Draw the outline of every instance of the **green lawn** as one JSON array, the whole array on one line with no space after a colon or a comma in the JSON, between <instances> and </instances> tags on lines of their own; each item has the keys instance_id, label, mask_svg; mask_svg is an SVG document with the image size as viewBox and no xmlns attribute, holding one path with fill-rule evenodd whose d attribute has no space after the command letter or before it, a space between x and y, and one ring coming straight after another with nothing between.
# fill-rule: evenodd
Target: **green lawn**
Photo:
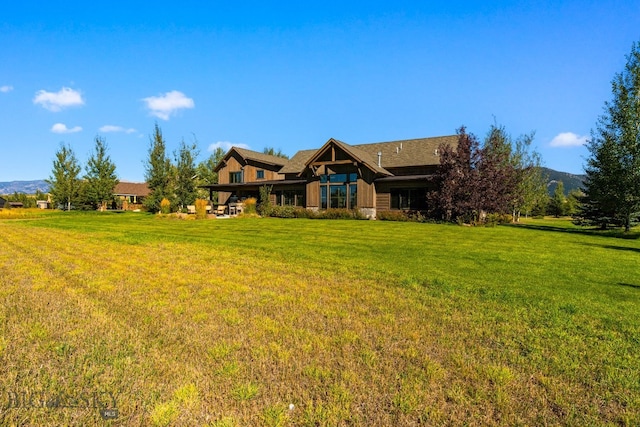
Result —
<instances>
[{"instance_id":1,"label":"green lawn","mask_svg":"<svg viewBox=\"0 0 640 427\"><path fill-rule=\"evenodd\" d=\"M266 426L364 425L639 425L640 417L640 234L603 233L576 228L566 220L529 220L520 225L485 228L374 221L247 219L194 221L160 218L145 214L71 213L0 219L0 366L2 394L0 421L1 425L155 425ZM117 418L103 420L98 407L118 410Z\"/></svg>"}]
</instances>

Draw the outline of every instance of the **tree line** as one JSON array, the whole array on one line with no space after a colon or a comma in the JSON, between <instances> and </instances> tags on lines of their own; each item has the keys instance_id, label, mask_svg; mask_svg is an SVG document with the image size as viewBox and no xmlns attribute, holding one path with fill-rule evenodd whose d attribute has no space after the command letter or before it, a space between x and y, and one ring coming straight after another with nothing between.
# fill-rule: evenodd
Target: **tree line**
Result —
<instances>
[{"instance_id":1,"label":"tree line","mask_svg":"<svg viewBox=\"0 0 640 427\"><path fill-rule=\"evenodd\" d=\"M67 210L74 208L83 209L98 209L105 210L109 202L113 200L113 190L119 182L115 172L116 167L108 155L108 147L105 140L98 136L95 140L95 147L89 158L85 167L85 174L81 177L82 168L73 150L69 145L61 144L60 149L56 152L51 175L46 181L50 186L49 190L54 206Z\"/></svg>"},{"instance_id":2,"label":"tree line","mask_svg":"<svg viewBox=\"0 0 640 427\"><path fill-rule=\"evenodd\" d=\"M440 167L434 177L435 189L429 195L432 216L443 220L473 223L484 220L486 214L510 215L515 222L521 213L544 212L555 216L572 215L576 224L602 228L621 227L627 232L640 222L640 44L633 43L622 72L616 74L611 82L612 100L605 103L604 112L599 118L587 145L590 154L585 167L586 178L582 189L565 195L563 185L559 182L551 198L546 195L546 181L541 174L539 155L529 149L533 134L523 136L513 141L502 127L492 126L483 144L463 127L458 130L458 148L441 147Z\"/></svg>"},{"instance_id":3,"label":"tree line","mask_svg":"<svg viewBox=\"0 0 640 427\"><path fill-rule=\"evenodd\" d=\"M627 231L640 221L640 44L634 43L622 72L616 74L612 82L612 100L605 103L604 112L597 122L587 146L590 154L585 167L586 179L581 192L575 192L566 197L561 182L550 199L547 193L547 181L542 172L540 155L532 149L533 133L513 139L502 126L493 124L482 142L463 126L457 130L458 142L456 147L439 146L440 165L432 178L432 189L427 196L430 216L441 220L474 223L486 221L488 215L508 216L515 222L520 216L546 212L557 216L573 214L575 223L603 228L622 227ZM160 129L156 123L145 166L145 177L152 194L144 200L147 211L158 212L164 199L172 211L194 203L196 198L209 196L198 186L218 182L214 168L226 154L219 147L208 158L197 165L195 160L199 153L195 143L187 144L182 141L172 160L166 155L166 145ZM118 181L113 163L108 155L106 141L96 136L94 151L86 164L84 177L80 178L81 167L71 147L62 145L56 156L51 177L47 180L54 202L70 208L73 204L103 209L113 196L113 190ZM280 150L265 148L264 153L286 157Z\"/></svg>"},{"instance_id":4,"label":"tree line","mask_svg":"<svg viewBox=\"0 0 640 427\"><path fill-rule=\"evenodd\" d=\"M209 193L200 186L207 184L214 184L219 181L214 167L221 161L225 154L222 148L218 147L207 158L200 162L195 162L200 153L196 141L187 144L183 139L171 159L167 153L166 142L160 128L156 122L145 162L145 180L152 193L144 200L145 209L151 212L161 211L161 204L164 199L169 211L183 210L189 205L193 205L196 199L209 199ZM74 151L69 145L61 144L60 148L55 154L51 175L46 181L50 186L50 193L55 206L64 209L98 209L103 210L119 203L114 198L114 189L119 182L116 172L116 166L108 154L108 146L104 138L97 136L95 140L95 146L84 168L85 173L81 174L83 169ZM267 146L263 153L288 158L282 151Z\"/></svg>"},{"instance_id":5,"label":"tree line","mask_svg":"<svg viewBox=\"0 0 640 427\"><path fill-rule=\"evenodd\" d=\"M488 215L501 215L517 222L522 214L529 215L535 210L546 204L547 198L546 179L542 173L540 155L530 147L534 137L533 133L514 139L506 132L505 128L494 124L490 129L482 144L474 134L468 132L464 126L457 130L458 140L456 148L442 144L438 150L440 165L432 179L434 189L427 195L430 217L442 220L476 224L485 222Z\"/></svg>"}]
</instances>

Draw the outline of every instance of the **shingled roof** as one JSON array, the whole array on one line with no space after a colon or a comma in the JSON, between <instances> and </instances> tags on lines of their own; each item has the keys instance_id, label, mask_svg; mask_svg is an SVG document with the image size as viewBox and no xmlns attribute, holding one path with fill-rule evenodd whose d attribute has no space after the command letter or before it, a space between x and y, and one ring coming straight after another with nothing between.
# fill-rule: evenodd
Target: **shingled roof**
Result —
<instances>
[{"instance_id":1,"label":"shingled roof","mask_svg":"<svg viewBox=\"0 0 640 427\"><path fill-rule=\"evenodd\" d=\"M279 172L283 174L290 173L299 173L304 169L306 164L309 160L318 150L316 149L311 149L309 150L301 150L296 153L283 167Z\"/></svg>"},{"instance_id":2,"label":"shingled roof","mask_svg":"<svg viewBox=\"0 0 640 427\"><path fill-rule=\"evenodd\" d=\"M439 157L437 151L441 144L455 146L457 145L458 135L401 140L386 142L352 145L333 139L341 148L360 160L372 169L383 174L388 175L386 168L407 167L439 164ZM283 167L279 173L300 173L319 150L313 149L298 151ZM378 152L381 152L380 167L378 167Z\"/></svg>"},{"instance_id":3,"label":"shingled roof","mask_svg":"<svg viewBox=\"0 0 640 427\"><path fill-rule=\"evenodd\" d=\"M425 138L402 140L387 142L353 145L359 150L367 153L374 159L377 165L377 158L379 151L381 154L381 166L385 168L406 167L428 165L437 165L440 161L437 151L441 144L446 145L457 146L458 135Z\"/></svg>"},{"instance_id":4,"label":"shingled roof","mask_svg":"<svg viewBox=\"0 0 640 427\"><path fill-rule=\"evenodd\" d=\"M272 165L278 166L282 166L286 164L289 160L288 159L272 155L262 153L234 146L229 151L225 156L221 162L216 166L214 170L218 171L230 157L233 151L237 152L243 159L247 160L251 160L262 163Z\"/></svg>"},{"instance_id":5,"label":"shingled roof","mask_svg":"<svg viewBox=\"0 0 640 427\"><path fill-rule=\"evenodd\" d=\"M114 189L113 193L116 195L119 195L126 196L124 195L147 196L151 193L147 183L123 182L119 182Z\"/></svg>"}]
</instances>

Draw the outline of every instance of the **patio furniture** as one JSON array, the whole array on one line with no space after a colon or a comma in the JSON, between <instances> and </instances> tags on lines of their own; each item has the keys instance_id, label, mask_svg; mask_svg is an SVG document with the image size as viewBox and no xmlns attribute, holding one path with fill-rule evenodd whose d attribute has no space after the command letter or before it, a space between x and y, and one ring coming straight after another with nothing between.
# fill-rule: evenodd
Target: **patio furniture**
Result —
<instances>
[{"instance_id":1,"label":"patio furniture","mask_svg":"<svg viewBox=\"0 0 640 427\"><path fill-rule=\"evenodd\" d=\"M225 214L226 210L226 205L218 205L214 213L215 213L216 216L220 216Z\"/></svg>"},{"instance_id":2,"label":"patio furniture","mask_svg":"<svg viewBox=\"0 0 640 427\"><path fill-rule=\"evenodd\" d=\"M243 212L244 207L244 203L240 202L236 202L234 203L229 203L229 215L231 216L235 216Z\"/></svg>"}]
</instances>

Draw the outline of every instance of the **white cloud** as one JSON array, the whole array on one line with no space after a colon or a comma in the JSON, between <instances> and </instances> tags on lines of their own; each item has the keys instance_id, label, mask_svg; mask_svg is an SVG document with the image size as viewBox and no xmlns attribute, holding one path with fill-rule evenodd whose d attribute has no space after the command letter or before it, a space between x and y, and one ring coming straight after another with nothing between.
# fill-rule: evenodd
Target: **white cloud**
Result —
<instances>
[{"instance_id":1,"label":"white cloud","mask_svg":"<svg viewBox=\"0 0 640 427\"><path fill-rule=\"evenodd\" d=\"M143 98L143 100L150 111L150 114L164 120L168 120L170 116L174 114L181 109L189 109L194 108L194 102L192 98L188 98L180 91L173 90L162 95Z\"/></svg>"},{"instance_id":2,"label":"white cloud","mask_svg":"<svg viewBox=\"0 0 640 427\"><path fill-rule=\"evenodd\" d=\"M123 132L129 134L137 132L136 129L132 128L125 128L120 126L110 125L105 125L99 128L100 133L101 132L109 133L110 132Z\"/></svg>"},{"instance_id":3,"label":"white cloud","mask_svg":"<svg viewBox=\"0 0 640 427\"><path fill-rule=\"evenodd\" d=\"M0 87L0 92L5 93L7 93L13 90L13 86L7 85L5 85Z\"/></svg>"},{"instance_id":4,"label":"white cloud","mask_svg":"<svg viewBox=\"0 0 640 427\"><path fill-rule=\"evenodd\" d=\"M587 136L580 136L574 133L570 132L563 132L555 136L551 141L549 145L552 147L573 147L585 145L587 142Z\"/></svg>"},{"instance_id":5,"label":"white cloud","mask_svg":"<svg viewBox=\"0 0 640 427\"><path fill-rule=\"evenodd\" d=\"M52 126L51 131L51 132L55 133L62 134L76 133L82 131L82 128L80 126L76 126L72 128L67 128L66 124L59 123L57 123Z\"/></svg>"},{"instance_id":6,"label":"white cloud","mask_svg":"<svg viewBox=\"0 0 640 427\"><path fill-rule=\"evenodd\" d=\"M37 92L33 100L33 104L40 104L42 107L51 111L57 112L67 107L84 105L84 101L80 92L64 86L59 92L48 92L44 90L41 90Z\"/></svg>"},{"instance_id":7,"label":"white cloud","mask_svg":"<svg viewBox=\"0 0 640 427\"><path fill-rule=\"evenodd\" d=\"M241 148L250 149L248 145L240 143L232 143L228 141L219 141L208 146L207 151L212 152L216 150L218 148L222 148L225 152L227 151L233 146Z\"/></svg>"}]
</instances>

